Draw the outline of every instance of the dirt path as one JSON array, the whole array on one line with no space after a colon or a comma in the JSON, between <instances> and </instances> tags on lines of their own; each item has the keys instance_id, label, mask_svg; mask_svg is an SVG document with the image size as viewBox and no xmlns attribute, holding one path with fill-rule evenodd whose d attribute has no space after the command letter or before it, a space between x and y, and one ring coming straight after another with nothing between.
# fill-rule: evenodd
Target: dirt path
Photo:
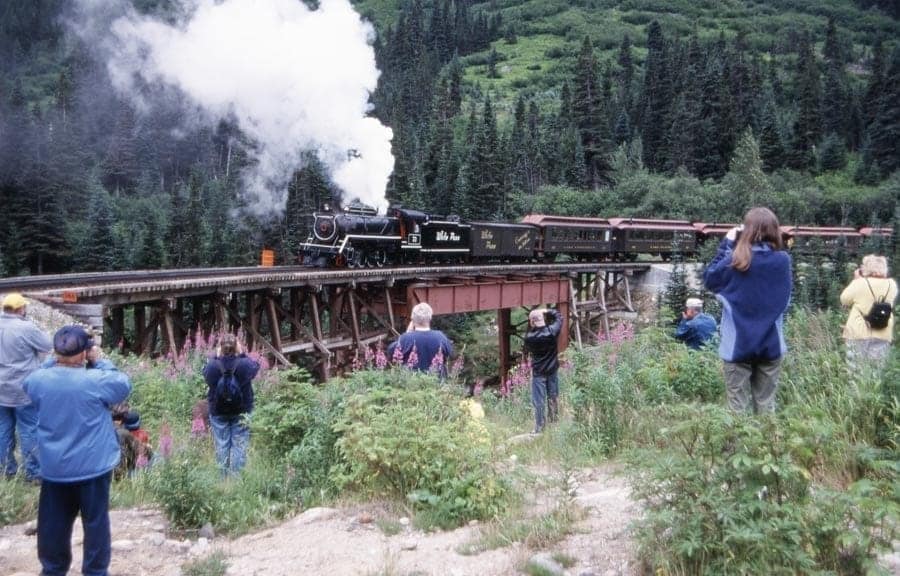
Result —
<instances>
[{"instance_id":1,"label":"dirt path","mask_svg":"<svg viewBox=\"0 0 900 576\"><path fill-rule=\"evenodd\" d=\"M518 544L473 555L462 555L457 551L460 546L479 538L481 526L469 526L448 532L426 533L404 526L397 535L387 536L372 520L380 512L370 507L313 509L283 523L233 540L227 539L180 541L166 538L166 522L158 511L147 509L116 510L112 512L114 548L110 574L114 576L179 576L183 562L220 550L229 557L228 574L233 576L356 575L373 574L455 576L482 575L515 575L533 552ZM551 548L550 552L563 552L577 563L566 571L573 576L587 575L606 576L635 573L631 542L626 530L635 512L624 479L613 475L607 467L577 472L575 502L585 510L585 517L576 528L576 533ZM0 528L0 575L36 576L41 570L36 558L36 537L25 535L26 524ZM80 573L81 528L76 524L73 569L70 574Z\"/></svg>"}]
</instances>

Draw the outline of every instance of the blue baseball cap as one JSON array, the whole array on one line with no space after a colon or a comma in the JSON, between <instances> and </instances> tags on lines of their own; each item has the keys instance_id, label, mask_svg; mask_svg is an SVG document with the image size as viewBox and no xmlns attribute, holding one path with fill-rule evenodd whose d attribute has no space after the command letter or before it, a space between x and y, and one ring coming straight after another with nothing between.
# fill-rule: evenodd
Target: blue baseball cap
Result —
<instances>
[{"instance_id":1,"label":"blue baseball cap","mask_svg":"<svg viewBox=\"0 0 900 576\"><path fill-rule=\"evenodd\" d=\"M83 327L76 325L69 325L60 329L55 333L53 343L55 352L60 355L65 357L74 356L93 347L94 343L93 339Z\"/></svg>"}]
</instances>

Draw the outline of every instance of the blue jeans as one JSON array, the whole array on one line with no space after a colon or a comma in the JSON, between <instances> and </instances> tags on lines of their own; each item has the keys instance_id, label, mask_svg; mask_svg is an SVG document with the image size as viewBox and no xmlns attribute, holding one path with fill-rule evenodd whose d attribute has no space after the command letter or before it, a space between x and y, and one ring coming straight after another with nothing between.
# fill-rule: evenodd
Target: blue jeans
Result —
<instances>
[{"instance_id":1,"label":"blue jeans","mask_svg":"<svg viewBox=\"0 0 900 576\"><path fill-rule=\"evenodd\" d=\"M559 392L558 375L556 371L547 375L533 374L532 383L532 401L535 411L535 432L541 432L545 426L544 411L544 405L548 403L551 423L557 420L558 408L558 398Z\"/></svg>"},{"instance_id":2,"label":"blue jeans","mask_svg":"<svg viewBox=\"0 0 900 576\"><path fill-rule=\"evenodd\" d=\"M84 533L82 571L83 576L107 576L111 557L111 534L108 514L111 472L98 477L74 483L60 483L43 480L40 492L38 516L38 556L42 566L42 576L65 576L72 561L71 546L72 529L77 515L81 514Z\"/></svg>"},{"instance_id":3,"label":"blue jeans","mask_svg":"<svg viewBox=\"0 0 900 576\"><path fill-rule=\"evenodd\" d=\"M15 457L16 438L15 434L18 430L19 444L25 470L26 479L30 480L40 478L40 469L37 452L36 434L37 430L37 411L32 403L24 406L12 407L0 406L0 467L7 476L14 476L18 471L18 464Z\"/></svg>"},{"instance_id":4,"label":"blue jeans","mask_svg":"<svg viewBox=\"0 0 900 576\"><path fill-rule=\"evenodd\" d=\"M220 468L225 475L235 474L243 468L246 462L246 454L249 443L250 431L246 419L250 415L242 414L230 416L216 415L210 414L210 423L215 445L216 459Z\"/></svg>"}]
</instances>

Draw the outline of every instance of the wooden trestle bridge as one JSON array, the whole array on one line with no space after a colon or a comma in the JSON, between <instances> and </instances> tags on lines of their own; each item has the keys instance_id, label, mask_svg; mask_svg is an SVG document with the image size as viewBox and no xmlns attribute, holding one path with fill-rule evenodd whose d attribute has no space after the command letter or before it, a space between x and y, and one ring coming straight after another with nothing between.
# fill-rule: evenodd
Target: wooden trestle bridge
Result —
<instances>
[{"instance_id":1,"label":"wooden trestle bridge","mask_svg":"<svg viewBox=\"0 0 900 576\"><path fill-rule=\"evenodd\" d=\"M144 354L178 352L198 333L242 330L249 347L286 366L300 361L325 378L349 365L364 347L395 339L406 327L411 309L417 302L429 302L436 315L489 311L497 313L502 379L510 367L511 338L518 328L510 321L513 308L557 305L567 325L560 336L560 349L564 349L572 336L579 346L602 330L608 331L611 311L632 311L630 278L649 269L646 263L569 263L319 270L299 267L222 268L40 276L0 280L0 294L16 290L63 311L104 334L104 341L129 353Z\"/></svg>"}]
</instances>

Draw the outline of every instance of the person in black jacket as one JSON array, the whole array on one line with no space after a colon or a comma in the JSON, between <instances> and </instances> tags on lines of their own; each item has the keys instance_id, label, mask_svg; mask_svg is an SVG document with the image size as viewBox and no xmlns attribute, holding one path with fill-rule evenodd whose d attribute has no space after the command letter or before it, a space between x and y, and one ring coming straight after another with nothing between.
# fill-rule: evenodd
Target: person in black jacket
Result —
<instances>
[{"instance_id":1,"label":"person in black jacket","mask_svg":"<svg viewBox=\"0 0 900 576\"><path fill-rule=\"evenodd\" d=\"M532 402L535 409L535 423L534 434L540 433L544 427L544 404L548 403L549 421L555 422L558 415L558 396L559 392L558 375L558 339L562 326L562 319L558 311L551 309L535 309L529 313L529 329L524 338L525 348L531 354L532 374Z\"/></svg>"},{"instance_id":2,"label":"person in black jacket","mask_svg":"<svg viewBox=\"0 0 900 576\"><path fill-rule=\"evenodd\" d=\"M226 333L220 340L216 356L210 359L204 368L203 373L208 389L207 395L209 407L210 426L213 434L217 462L225 475L233 475L240 471L245 464L250 433L247 418L254 408L254 394L251 382L258 372L260 367L259 363L245 354L235 336ZM220 382L233 377L240 391L240 397L228 403L222 398Z\"/></svg>"}]
</instances>

